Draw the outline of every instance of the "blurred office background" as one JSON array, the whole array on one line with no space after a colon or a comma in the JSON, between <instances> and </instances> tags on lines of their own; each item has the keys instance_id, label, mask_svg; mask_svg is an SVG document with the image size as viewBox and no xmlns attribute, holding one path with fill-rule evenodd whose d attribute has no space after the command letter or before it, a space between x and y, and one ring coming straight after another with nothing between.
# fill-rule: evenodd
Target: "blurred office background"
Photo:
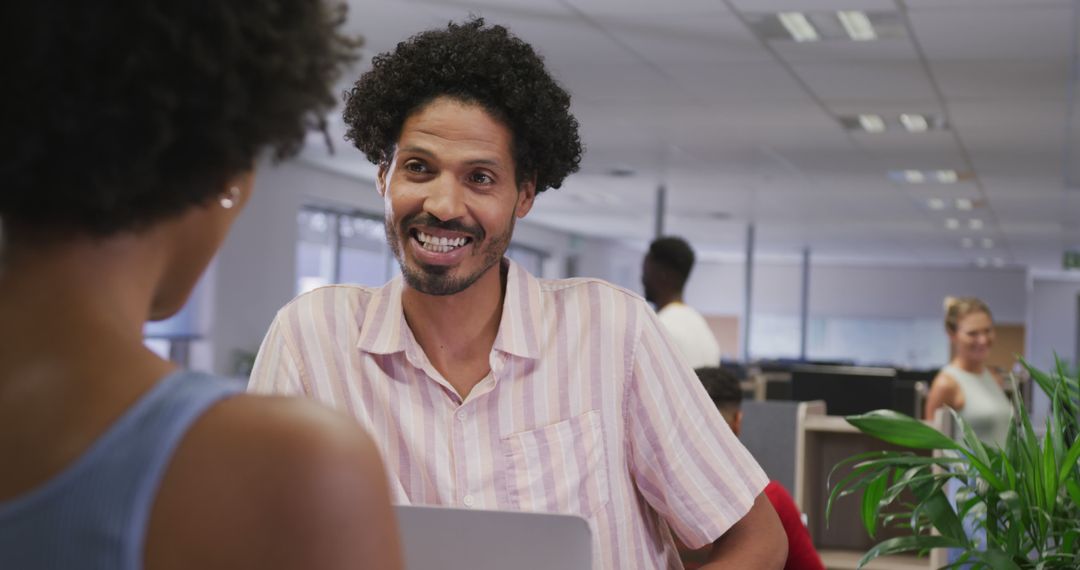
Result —
<instances>
[{"instance_id":1,"label":"blurred office background","mask_svg":"<svg viewBox=\"0 0 1080 570\"><path fill-rule=\"evenodd\" d=\"M506 26L538 49L573 98L587 150L582 169L560 189L546 192L518 228L510 255L541 277L598 276L640 293L641 256L656 233L684 236L699 253L686 300L707 316L728 360L814 360L920 369L938 368L949 359L941 306L946 295L976 295L990 304L999 327L995 363L1010 370L1018 353L1045 367L1057 355L1076 362L1080 273L1068 268L1069 252L1080 249L1080 195L1076 141L1077 6L1070 0L351 0L349 26L367 39L362 58L340 92L369 66L371 57L418 31L475 14ZM331 153L322 135L312 135L301 159L260 168L255 195L184 313L147 328L148 344L193 368L243 376L276 310L302 291L332 282L380 285L398 272L383 239L382 202L373 187L375 168L344 140L340 116L330 116Z\"/></svg>"}]
</instances>

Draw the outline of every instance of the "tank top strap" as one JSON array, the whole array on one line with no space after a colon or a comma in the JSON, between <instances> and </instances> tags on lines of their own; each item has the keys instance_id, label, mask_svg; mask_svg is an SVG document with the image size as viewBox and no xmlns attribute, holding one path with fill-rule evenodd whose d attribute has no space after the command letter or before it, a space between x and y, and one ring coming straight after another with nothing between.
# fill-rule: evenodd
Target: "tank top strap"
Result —
<instances>
[{"instance_id":1,"label":"tank top strap","mask_svg":"<svg viewBox=\"0 0 1080 570\"><path fill-rule=\"evenodd\" d=\"M0 504L0 567L67 568L141 568L146 529L157 492L175 450L189 429L207 409L219 401L244 390L241 383L201 373L177 372L165 377L152 387L99 437L84 454L58 475L30 492Z\"/></svg>"}]
</instances>

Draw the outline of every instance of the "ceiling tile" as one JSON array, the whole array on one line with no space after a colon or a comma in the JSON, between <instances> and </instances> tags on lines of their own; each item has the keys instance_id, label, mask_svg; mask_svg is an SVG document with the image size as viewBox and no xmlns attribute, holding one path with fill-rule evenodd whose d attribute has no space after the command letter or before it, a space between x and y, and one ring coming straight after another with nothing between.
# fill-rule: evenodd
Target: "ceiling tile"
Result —
<instances>
[{"instance_id":1,"label":"ceiling tile","mask_svg":"<svg viewBox=\"0 0 1080 570\"><path fill-rule=\"evenodd\" d=\"M1010 61L1036 59L1060 60L1070 55L1073 14L1071 6L1031 6L1025 9L989 8L982 7L963 10L937 11L912 11L909 16L914 33L931 63L944 60L959 60Z\"/></svg>"}]
</instances>

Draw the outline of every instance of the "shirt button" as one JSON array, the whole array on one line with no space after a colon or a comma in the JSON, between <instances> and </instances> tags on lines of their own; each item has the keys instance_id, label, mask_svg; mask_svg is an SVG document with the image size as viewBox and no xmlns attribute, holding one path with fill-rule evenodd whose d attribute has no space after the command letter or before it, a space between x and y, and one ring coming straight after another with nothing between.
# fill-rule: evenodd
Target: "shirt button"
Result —
<instances>
[{"instance_id":1,"label":"shirt button","mask_svg":"<svg viewBox=\"0 0 1080 570\"><path fill-rule=\"evenodd\" d=\"M475 500L474 496L470 495L467 495L463 497L463 504L467 507L473 507L475 504Z\"/></svg>"},{"instance_id":2,"label":"shirt button","mask_svg":"<svg viewBox=\"0 0 1080 570\"><path fill-rule=\"evenodd\" d=\"M461 411L456 414L457 419L464 422L467 418L467 413L463 411Z\"/></svg>"}]
</instances>

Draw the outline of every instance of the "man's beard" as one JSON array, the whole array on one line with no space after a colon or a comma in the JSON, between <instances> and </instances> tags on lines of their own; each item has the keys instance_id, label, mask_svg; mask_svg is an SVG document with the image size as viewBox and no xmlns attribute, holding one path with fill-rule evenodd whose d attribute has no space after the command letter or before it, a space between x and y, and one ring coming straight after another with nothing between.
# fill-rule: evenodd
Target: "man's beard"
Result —
<instances>
[{"instance_id":1,"label":"man's beard","mask_svg":"<svg viewBox=\"0 0 1080 570\"><path fill-rule=\"evenodd\" d=\"M435 296L445 296L457 294L467 289L495 265L499 264L509 246L514 226L513 217L507 229L503 234L492 237L485 242L485 232L479 227L471 228L456 222L443 222L427 213L423 213L414 217L403 220L400 226L395 226L389 218L384 223L387 240L397 260L406 284L413 289L423 294ZM481 258L481 267L470 275L455 277L449 274L457 267L451 266L433 265L416 262L416 267L412 267L407 263L402 242L402 234L397 231L397 227L406 228L417 225L468 233L472 238L472 242L462 247L476 248L482 243ZM413 239L407 233L404 239Z\"/></svg>"}]
</instances>

